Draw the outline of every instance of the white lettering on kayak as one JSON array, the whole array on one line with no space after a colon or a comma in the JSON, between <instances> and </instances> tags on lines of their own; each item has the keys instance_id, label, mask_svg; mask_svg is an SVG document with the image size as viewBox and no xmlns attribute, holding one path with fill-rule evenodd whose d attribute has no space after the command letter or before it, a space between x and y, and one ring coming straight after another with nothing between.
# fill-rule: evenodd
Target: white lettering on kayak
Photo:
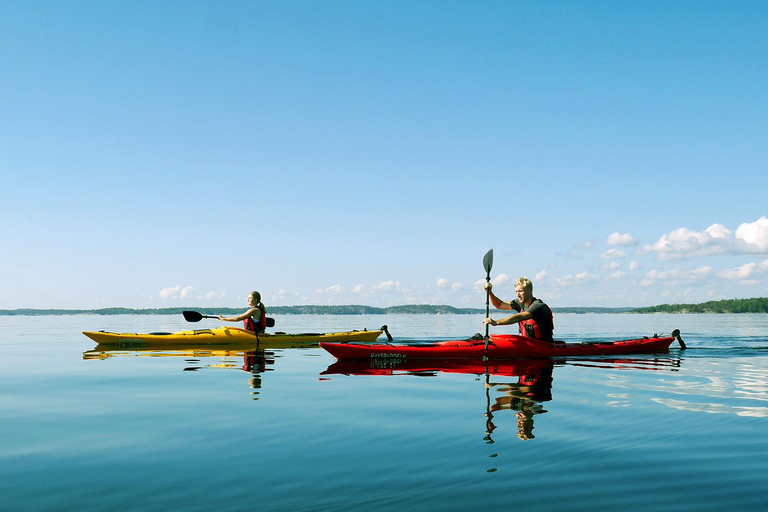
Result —
<instances>
[{"instance_id":1,"label":"white lettering on kayak","mask_svg":"<svg viewBox=\"0 0 768 512\"><path fill-rule=\"evenodd\" d=\"M404 359L408 356L404 353L384 352L371 352L370 356L372 359L377 358L400 359Z\"/></svg>"}]
</instances>

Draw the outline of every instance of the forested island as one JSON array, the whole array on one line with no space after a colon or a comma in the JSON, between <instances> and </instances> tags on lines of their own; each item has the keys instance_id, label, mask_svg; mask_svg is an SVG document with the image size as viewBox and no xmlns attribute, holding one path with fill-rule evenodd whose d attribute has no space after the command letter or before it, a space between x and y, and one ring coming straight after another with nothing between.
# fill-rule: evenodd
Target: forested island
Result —
<instances>
[{"instance_id":1,"label":"forested island","mask_svg":"<svg viewBox=\"0 0 768 512\"><path fill-rule=\"evenodd\" d=\"M625 307L617 308L595 307L553 307L552 312L557 313L585 314L590 313L634 313L638 314L657 313L768 313L768 298L751 298L749 299L734 299L706 302L698 304L669 304L640 308ZM384 308L360 305L301 305L297 306L268 306L269 315L364 315L421 314L485 314L485 308L458 308L446 305L403 305ZM173 315L180 314L185 310L196 310L208 315L235 315L243 312L245 308L204 308L192 306L188 307L143 309L123 308L119 307L96 309L25 309L0 310L0 316L90 315Z\"/></svg>"},{"instance_id":2,"label":"forested island","mask_svg":"<svg viewBox=\"0 0 768 512\"><path fill-rule=\"evenodd\" d=\"M768 313L768 298L752 298L748 299L732 299L706 302L697 304L664 304L656 306L635 309L630 312L635 313L713 313Z\"/></svg>"}]
</instances>

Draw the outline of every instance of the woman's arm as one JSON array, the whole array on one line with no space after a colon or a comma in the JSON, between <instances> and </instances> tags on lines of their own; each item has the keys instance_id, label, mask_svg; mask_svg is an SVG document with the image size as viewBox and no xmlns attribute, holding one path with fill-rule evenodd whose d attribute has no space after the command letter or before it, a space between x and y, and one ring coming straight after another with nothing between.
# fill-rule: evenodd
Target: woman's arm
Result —
<instances>
[{"instance_id":1,"label":"woman's arm","mask_svg":"<svg viewBox=\"0 0 768 512\"><path fill-rule=\"evenodd\" d=\"M251 317L258 311L260 316L260 308L252 308L246 312L234 317L224 317L221 315L218 316L219 320L223 321L236 322L244 320L247 318Z\"/></svg>"}]
</instances>

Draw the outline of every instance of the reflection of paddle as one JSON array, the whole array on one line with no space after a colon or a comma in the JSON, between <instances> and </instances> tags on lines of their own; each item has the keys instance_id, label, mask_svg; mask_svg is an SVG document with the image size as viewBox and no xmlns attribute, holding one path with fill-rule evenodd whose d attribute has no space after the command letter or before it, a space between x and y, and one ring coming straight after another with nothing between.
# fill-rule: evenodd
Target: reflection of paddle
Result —
<instances>
[{"instance_id":1,"label":"reflection of paddle","mask_svg":"<svg viewBox=\"0 0 768 512\"><path fill-rule=\"evenodd\" d=\"M486 412L484 416L486 417L486 436L483 438L486 442L486 444L493 444L494 442L491 436L492 433L495 428L495 426L492 421L493 417L490 408L490 386L488 368L486 365L485 381L486 403Z\"/></svg>"},{"instance_id":2,"label":"reflection of paddle","mask_svg":"<svg viewBox=\"0 0 768 512\"><path fill-rule=\"evenodd\" d=\"M486 253L483 259L483 266L487 274L486 278L486 282L489 283L490 281L490 274L493 262L493 248ZM489 318L490 289L486 289L486 318ZM485 333L485 350L487 351L489 340L489 324L486 324Z\"/></svg>"},{"instance_id":3,"label":"reflection of paddle","mask_svg":"<svg viewBox=\"0 0 768 512\"><path fill-rule=\"evenodd\" d=\"M204 318L218 319L218 316L212 316L204 315L198 312L194 311L183 311L182 313L186 321L191 322L198 322Z\"/></svg>"}]
</instances>

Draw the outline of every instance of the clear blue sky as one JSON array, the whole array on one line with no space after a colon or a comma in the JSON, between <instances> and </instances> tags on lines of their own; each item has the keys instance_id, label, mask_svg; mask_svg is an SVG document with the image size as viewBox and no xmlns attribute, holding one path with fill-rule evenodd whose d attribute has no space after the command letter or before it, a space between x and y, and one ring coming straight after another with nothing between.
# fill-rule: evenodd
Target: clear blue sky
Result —
<instances>
[{"instance_id":1,"label":"clear blue sky","mask_svg":"<svg viewBox=\"0 0 768 512\"><path fill-rule=\"evenodd\" d=\"M522 274L534 279L534 293L553 306L628 306L768 295L768 6L762 1L529 2L511 1L357 1L337 2L51 1L9 0L0 3L0 169L3 177L0 232L0 308L96 308L101 307L244 306L248 291L261 290L266 305L427 303L484 308L482 257L490 247L496 252L492 275L498 295L511 299L514 279Z\"/></svg>"}]
</instances>

